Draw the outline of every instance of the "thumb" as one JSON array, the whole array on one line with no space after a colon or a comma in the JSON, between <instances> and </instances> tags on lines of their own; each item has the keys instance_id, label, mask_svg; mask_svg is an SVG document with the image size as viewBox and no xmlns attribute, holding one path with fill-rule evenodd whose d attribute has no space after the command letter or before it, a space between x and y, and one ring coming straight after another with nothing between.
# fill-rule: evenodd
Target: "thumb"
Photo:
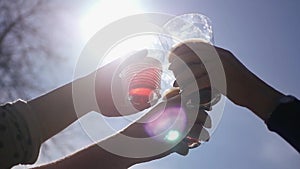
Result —
<instances>
[{"instance_id":1,"label":"thumb","mask_svg":"<svg viewBox=\"0 0 300 169\"><path fill-rule=\"evenodd\" d=\"M143 59L148 55L148 51L147 49L143 49L143 50L134 51L127 54L123 56L118 60L118 64L117 69L119 72L123 70L124 68L133 63L141 62L142 61L143 63Z\"/></svg>"},{"instance_id":2,"label":"thumb","mask_svg":"<svg viewBox=\"0 0 300 169\"><path fill-rule=\"evenodd\" d=\"M127 62L133 62L137 60L147 56L148 52L148 51L147 49L144 49L140 50L131 52L124 57L124 60Z\"/></svg>"}]
</instances>

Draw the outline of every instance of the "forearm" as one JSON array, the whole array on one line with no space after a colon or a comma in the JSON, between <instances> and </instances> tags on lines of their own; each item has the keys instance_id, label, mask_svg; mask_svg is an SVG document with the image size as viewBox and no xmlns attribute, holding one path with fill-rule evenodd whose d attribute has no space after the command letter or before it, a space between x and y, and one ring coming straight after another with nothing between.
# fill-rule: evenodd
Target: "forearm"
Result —
<instances>
[{"instance_id":1,"label":"forearm","mask_svg":"<svg viewBox=\"0 0 300 169\"><path fill-rule=\"evenodd\" d=\"M90 78L91 80L91 75L82 78L77 80L73 82L60 87L48 93L34 99L28 102L28 104L32 110L35 114L41 125L42 139L43 142L50 138L68 126L75 121L81 116L89 112L92 108L89 102L88 95L82 92L81 97L81 104L75 110L73 99L73 85L85 87L81 89L86 89L91 83Z\"/></svg>"},{"instance_id":2,"label":"forearm","mask_svg":"<svg viewBox=\"0 0 300 169\"><path fill-rule=\"evenodd\" d=\"M279 99L285 95L283 94L272 87L270 86L255 75L253 73L252 75L249 82L249 88L245 88L245 90L248 90L248 96L243 100L246 100L245 106L264 121L265 121L269 118L271 114L275 109L278 104Z\"/></svg>"},{"instance_id":3,"label":"forearm","mask_svg":"<svg viewBox=\"0 0 300 169\"><path fill-rule=\"evenodd\" d=\"M278 104L278 100L284 95L272 87L262 80L252 72L237 59L232 52L216 47L216 49L221 59L226 76L226 80L227 90L225 94L228 98L236 104L245 107L249 109L256 115L264 121L268 120L267 119Z\"/></svg>"},{"instance_id":4,"label":"forearm","mask_svg":"<svg viewBox=\"0 0 300 169\"><path fill-rule=\"evenodd\" d=\"M161 158L171 153L171 151L169 151L156 155L148 157L140 158L133 158L115 154L106 150L110 148L106 145L111 145L115 147L119 147L124 152L130 152L135 151L136 147L126 146L126 142L122 142L122 135L134 136L137 135L140 137L146 136L147 134L144 129L140 126L132 126L135 125L142 125L140 124L133 124L127 129L122 132L111 137L97 144L94 144L70 156L53 163L38 167L33 169L63 169L67 168L78 169L90 168L109 169L124 169L139 163L145 162ZM161 143L157 142L157 144L164 144L166 143ZM102 148L106 146L106 149ZM158 147L161 145L157 145ZM144 146L147 147L147 145Z\"/></svg>"},{"instance_id":5,"label":"forearm","mask_svg":"<svg viewBox=\"0 0 300 169\"><path fill-rule=\"evenodd\" d=\"M92 168L107 169L111 168L112 169L120 169L127 168L126 165L122 164L121 159L122 158L118 156L110 153L95 144L80 151L70 156L60 160L54 163L49 164L34 168L35 169L63 169L67 168L78 169Z\"/></svg>"}]
</instances>

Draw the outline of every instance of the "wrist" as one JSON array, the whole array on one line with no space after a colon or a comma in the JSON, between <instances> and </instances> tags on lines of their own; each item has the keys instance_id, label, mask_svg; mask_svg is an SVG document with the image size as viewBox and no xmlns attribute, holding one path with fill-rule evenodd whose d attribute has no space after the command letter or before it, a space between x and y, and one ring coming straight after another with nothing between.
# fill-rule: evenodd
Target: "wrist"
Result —
<instances>
[{"instance_id":1,"label":"wrist","mask_svg":"<svg viewBox=\"0 0 300 169\"><path fill-rule=\"evenodd\" d=\"M246 107L252 111L259 117L264 121L265 121L269 118L271 114L275 109L278 104L278 101L285 95L281 93L263 82L259 82L261 83L256 83L256 85L250 90L249 95L249 100Z\"/></svg>"},{"instance_id":2,"label":"wrist","mask_svg":"<svg viewBox=\"0 0 300 169\"><path fill-rule=\"evenodd\" d=\"M98 144L106 146L108 145L112 146L117 149L111 151L118 160L120 165L125 167L128 168L136 164L137 164L154 160L159 159L168 155L174 152L170 143L165 142L163 141L159 141L149 135L145 129L144 123L143 122L139 123L134 123L129 126L125 129L119 133ZM119 155L114 154L119 151L121 151ZM167 151L161 151L165 149ZM168 147L171 149L166 149Z\"/></svg>"}]
</instances>

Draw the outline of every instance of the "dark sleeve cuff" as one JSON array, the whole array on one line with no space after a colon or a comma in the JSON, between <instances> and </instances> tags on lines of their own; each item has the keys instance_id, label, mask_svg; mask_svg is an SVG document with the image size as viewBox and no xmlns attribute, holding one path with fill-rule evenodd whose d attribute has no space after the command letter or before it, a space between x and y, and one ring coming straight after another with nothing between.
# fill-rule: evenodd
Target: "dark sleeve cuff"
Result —
<instances>
[{"instance_id":1,"label":"dark sleeve cuff","mask_svg":"<svg viewBox=\"0 0 300 169\"><path fill-rule=\"evenodd\" d=\"M277 106L277 108L275 109L266 123L268 127L269 130L277 133L289 143L300 153L300 101L296 99L292 102L288 103L283 103Z\"/></svg>"},{"instance_id":2,"label":"dark sleeve cuff","mask_svg":"<svg viewBox=\"0 0 300 169\"><path fill-rule=\"evenodd\" d=\"M10 168L15 165L22 164L33 164L37 159L39 154L39 150L41 145L41 137L40 126L32 111L28 105L23 100L19 100L13 103L9 103L0 106L0 168L3 169Z\"/></svg>"}]
</instances>

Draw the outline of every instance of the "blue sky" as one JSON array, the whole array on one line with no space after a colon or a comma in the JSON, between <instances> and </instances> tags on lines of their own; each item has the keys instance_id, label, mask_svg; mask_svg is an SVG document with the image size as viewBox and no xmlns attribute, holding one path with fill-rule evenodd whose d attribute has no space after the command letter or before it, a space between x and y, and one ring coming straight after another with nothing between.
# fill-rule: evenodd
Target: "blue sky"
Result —
<instances>
[{"instance_id":1,"label":"blue sky","mask_svg":"<svg viewBox=\"0 0 300 169\"><path fill-rule=\"evenodd\" d=\"M248 68L265 81L284 93L293 95L300 98L300 92L299 88L300 80L299 76L300 70L299 66L300 58L298 51L300 47L300 22L299 18L300 14L300 1L296 0L289 0L285 1L279 0L254 0L250 1L242 0L174 0L156 1L145 0L143 1L135 1L142 10L146 12L160 12L174 14L180 14L194 12L202 13L210 17L213 23L215 40L215 45L231 50ZM189 155L184 157L174 154L162 159L134 166L133 169L154 169L158 168L171 169L193 168L212 169L222 169L226 168L235 169L252 169L256 168L273 169L298 169L300 165L300 157L298 153L281 138L274 133L269 132L264 123L247 109L235 106L229 101L227 101L221 122L209 142L198 148L191 150ZM94 4L94 1L83 2L79 1L65 1L66 6L70 5L75 10L74 15L70 14L65 17L73 25L78 24L77 19L84 14L84 11ZM74 45L69 55L78 56L84 42L75 41L81 38L75 37L72 43ZM54 150L48 152L53 154L62 147L56 147L50 144L50 148ZM76 60L70 59L68 65L73 65ZM83 146L83 143L79 143L80 139L76 139L73 143L78 140L78 147ZM67 74L63 76L69 80L71 76ZM64 144L68 143L72 144L72 141L65 140ZM78 32L80 28L71 28ZM70 138L70 136L62 136L62 138ZM62 79L61 84L67 81ZM103 10L102 14L107 15ZM83 142L89 142L85 140L81 140Z\"/></svg>"}]
</instances>

